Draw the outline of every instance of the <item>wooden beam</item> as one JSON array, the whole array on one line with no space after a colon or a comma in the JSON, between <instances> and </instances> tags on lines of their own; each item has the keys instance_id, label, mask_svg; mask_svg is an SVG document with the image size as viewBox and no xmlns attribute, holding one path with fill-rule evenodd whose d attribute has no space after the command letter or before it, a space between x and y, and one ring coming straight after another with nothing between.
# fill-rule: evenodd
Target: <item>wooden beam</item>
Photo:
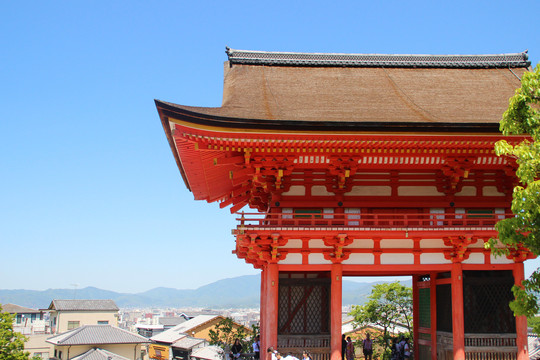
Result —
<instances>
[{"instance_id":1,"label":"wooden beam","mask_svg":"<svg viewBox=\"0 0 540 360\"><path fill-rule=\"evenodd\" d=\"M230 212L233 213L237 212L239 210L247 204L249 202L246 200L236 204L230 208Z\"/></svg>"},{"instance_id":2,"label":"wooden beam","mask_svg":"<svg viewBox=\"0 0 540 360\"><path fill-rule=\"evenodd\" d=\"M240 165L245 164L245 157L243 156L234 156L230 157L217 157L213 159L214 165L218 166L225 165L231 165L229 164Z\"/></svg>"}]
</instances>

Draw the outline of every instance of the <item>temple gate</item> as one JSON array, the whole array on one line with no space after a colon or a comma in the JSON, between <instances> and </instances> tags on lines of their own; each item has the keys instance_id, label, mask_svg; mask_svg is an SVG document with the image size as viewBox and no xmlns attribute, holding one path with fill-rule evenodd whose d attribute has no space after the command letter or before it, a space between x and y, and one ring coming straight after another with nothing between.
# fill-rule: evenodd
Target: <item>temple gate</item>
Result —
<instances>
[{"instance_id":1,"label":"temple gate","mask_svg":"<svg viewBox=\"0 0 540 360\"><path fill-rule=\"evenodd\" d=\"M483 245L491 237L497 237L493 224L509 215L516 165L510 159L497 157L493 150L494 142L504 137L498 132L498 123L525 70L530 67L526 53L475 56L320 54L259 52L227 49L223 101L220 108L192 107L156 101L163 126L185 184L197 200L215 201L238 215L235 255L261 270L261 332L262 350L270 346L297 354L307 348L316 360L341 360L342 276L409 275L413 278L414 354L416 359L528 359L526 318L514 317L507 305L512 296L510 288L524 279L523 262L532 256L527 249L518 249L506 257L494 257ZM511 144L523 138L505 137ZM237 213L247 205L253 211Z\"/></svg>"}]
</instances>

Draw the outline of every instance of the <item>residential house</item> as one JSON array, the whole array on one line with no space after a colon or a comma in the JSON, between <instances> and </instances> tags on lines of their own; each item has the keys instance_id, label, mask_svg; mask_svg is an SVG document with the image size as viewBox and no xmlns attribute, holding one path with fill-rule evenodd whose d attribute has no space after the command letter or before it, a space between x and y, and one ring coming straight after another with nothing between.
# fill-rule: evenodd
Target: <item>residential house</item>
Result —
<instances>
[{"instance_id":1,"label":"residential house","mask_svg":"<svg viewBox=\"0 0 540 360\"><path fill-rule=\"evenodd\" d=\"M140 360L144 359L146 352L146 346L150 341L142 336L135 334L111 325L84 325L77 328L61 333L50 338L46 341L54 345L54 357L59 360L85 359L84 355L89 359L95 359L89 356L91 350L97 358L104 352L97 352L93 349L98 349L110 352L116 355L118 359Z\"/></svg>"},{"instance_id":2,"label":"residential house","mask_svg":"<svg viewBox=\"0 0 540 360\"><path fill-rule=\"evenodd\" d=\"M109 325L118 326L118 315L119 309L113 300L53 300L48 309L50 313L51 328L53 334L60 333L76 328L83 325Z\"/></svg>"},{"instance_id":3,"label":"residential house","mask_svg":"<svg viewBox=\"0 0 540 360\"><path fill-rule=\"evenodd\" d=\"M192 352L208 345L206 339L194 338L185 334L181 334L180 338L176 339L175 341L170 343L166 342L155 342L149 345L149 355L150 359L163 360L167 360L171 359L178 360L189 360Z\"/></svg>"},{"instance_id":4,"label":"residential house","mask_svg":"<svg viewBox=\"0 0 540 360\"><path fill-rule=\"evenodd\" d=\"M150 338L153 343L149 348L152 359L152 353L155 359L164 360L170 354L172 359L187 360L194 355L191 354L196 350L207 346L210 340L209 331L213 329L224 317L220 315L199 315L172 328ZM242 327L240 324L234 323L233 325L235 329Z\"/></svg>"},{"instance_id":5,"label":"residential house","mask_svg":"<svg viewBox=\"0 0 540 360\"><path fill-rule=\"evenodd\" d=\"M28 340L24 343L24 350L30 353L31 357L36 356L40 357L43 360L48 360L52 349L52 346L45 341L50 335L50 324L48 320L48 312L29 308L13 304L2 304L2 311L15 315L13 323L13 330L26 336Z\"/></svg>"},{"instance_id":6,"label":"residential house","mask_svg":"<svg viewBox=\"0 0 540 360\"><path fill-rule=\"evenodd\" d=\"M196 338L204 339L210 341L209 331L213 329L221 321L225 319L222 315L198 315L191 319L178 325L151 338L152 341L157 342L172 343L179 339L186 334ZM234 328L237 329L244 326L237 323L233 323ZM250 330L246 328L246 332L250 333Z\"/></svg>"},{"instance_id":7,"label":"residential house","mask_svg":"<svg viewBox=\"0 0 540 360\"><path fill-rule=\"evenodd\" d=\"M16 316L13 323L13 330L24 335L29 335L35 333L47 333L48 328L44 319L44 315L43 311L38 310L25 307L13 304L2 304L2 311Z\"/></svg>"},{"instance_id":8,"label":"residential house","mask_svg":"<svg viewBox=\"0 0 540 360\"><path fill-rule=\"evenodd\" d=\"M172 328L175 326L185 322L189 320L190 318L186 316L174 316L172 317L162 317L158 318L158 323L163 326L164 330L167 330Z\"/></svg>"},{"instance_id":9,"label":"residential house","mask_svg":"<svg viewBox=\"0 0 540 360\"><path fill-rule=\"evenodd\" d=\"M162 325L146 324L136 324L135 327L136 331L138 334L147 338L150 338L164 331L164 326Z\"/></svg>"}]
</instances>

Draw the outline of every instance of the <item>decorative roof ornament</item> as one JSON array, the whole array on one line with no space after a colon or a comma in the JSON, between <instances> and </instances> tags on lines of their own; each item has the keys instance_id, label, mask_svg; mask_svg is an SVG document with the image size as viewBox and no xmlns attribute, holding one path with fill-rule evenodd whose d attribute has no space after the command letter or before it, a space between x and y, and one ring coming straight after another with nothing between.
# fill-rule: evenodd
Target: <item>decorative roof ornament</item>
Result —
<instances>
[{"instance_id":1,"label":"decorative roof ornament","mask_svg":"<svg viewBox=\"0 0 540 360\"><path fill-rule=\"evenodd\" d=\"M527 50L520 53L473 55L444 55L362 54L322 53L271 52L260 51L238 50L226 47L226 51L230 65L238 64L247 65L329 67L387 67L410 68L420 67L425 68L507 68L528 67L532 64L528 59Z\"/></svg>"}]
</instances>

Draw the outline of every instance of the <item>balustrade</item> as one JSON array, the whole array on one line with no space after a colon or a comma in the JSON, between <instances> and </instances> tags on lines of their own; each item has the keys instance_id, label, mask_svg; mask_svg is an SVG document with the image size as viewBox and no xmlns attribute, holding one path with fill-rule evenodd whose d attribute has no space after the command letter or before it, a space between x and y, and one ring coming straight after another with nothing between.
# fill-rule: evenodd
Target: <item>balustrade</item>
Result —
<instances>
[{"instance_id":1,"label":"balustrade","mask_svg":"<svg viewBox=\"0 0 540 360\"><path fill-rule=\"evenodd\" d=\"M471 334L465 333L465 360L513 360L517 359L516 334ZM453 342L452 333L437 331L437 343L438 358L445 360L453 359Z\"/></svg>"},{"instance_id":2,"label":"balustrade","mask_svg":"<svg viewBox=\"0 0 540 360\"><path fill-rule=\"evenodd\" d=\"M330 360L330 335L278 335L278 351L283 354L287 354L290 353L300 359L302 358L302 352L305 350L309 352L312 360Z\"/></svg>"},{"instance_id":3,"label":"balustrade","mask_svg":"<svg viewBox=\"0 0 540 360\"><path fill-rule=\"evenodd\" d=\"M500 214L485 214L481 216L477 215L446 213L441 213L381 214L372 213L362 214L338 214L304 213L300 214L282 213L243 213L240 218L236 219L240 221L239 227L247 228L266 227L337 227L360 228L439 228L443 227L447 228L480 227L492 227L501 219L514 216L512 213Z\"/></svg>"}]
</instances>

